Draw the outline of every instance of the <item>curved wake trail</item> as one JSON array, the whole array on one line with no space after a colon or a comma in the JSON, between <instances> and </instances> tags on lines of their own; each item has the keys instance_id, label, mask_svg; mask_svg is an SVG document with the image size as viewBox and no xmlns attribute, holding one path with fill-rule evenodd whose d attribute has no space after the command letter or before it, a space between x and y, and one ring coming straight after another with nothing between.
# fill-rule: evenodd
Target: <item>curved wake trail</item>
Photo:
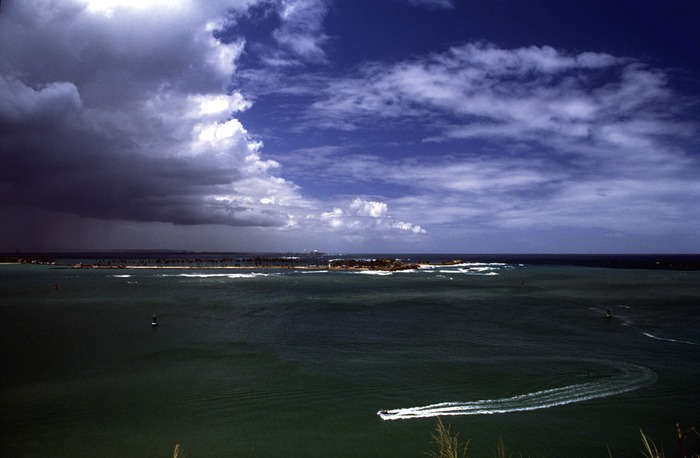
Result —
<instances>
[{"instance_id":1,"label":"curved wake trail","mask_svg":"<svg viewBox=\"0 0 700 458\"><path fill-rule=\"evenodd\" d=\"M651 338L655 340L670 342L677 343L692 345L699 345L698 343L689 341L666 338L659 337L652 334L646 332L642 332L643 335L647 337Z\"/></svg>"},{"instance_id":2,"label":"curved wake trail","mask_svg":"<svg viewBox=\"0 0 700 458\"><path fill-rule=\"evenodd\" d=\"M603 398L635 390L650 384L656 380L656 374L648 368L634 365L619 366L621 374L592 382L539 391L505 398L464 402L446 402L418 407L413 407L379 411L378 415L384 420L397 420L441 416L497 414L542 409L599 398Z\"/></svg>"}]
</instances>

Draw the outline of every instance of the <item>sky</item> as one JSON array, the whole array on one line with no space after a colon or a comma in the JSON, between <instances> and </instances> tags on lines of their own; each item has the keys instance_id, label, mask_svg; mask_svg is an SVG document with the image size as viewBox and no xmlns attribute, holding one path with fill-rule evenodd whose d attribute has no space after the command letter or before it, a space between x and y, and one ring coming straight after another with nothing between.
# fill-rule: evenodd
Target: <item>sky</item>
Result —
<instances>
[{"instance_id":1,"label":"sky","mask_svg":"<svg viewBox=\"0 0 700 458\"><path fill-rule=\"evenodd\" d=\"M356 253L700 253L700 30L700 2L689 0L641 1L451 0L1 0L0 5L0 252L143 249Z\"/></svg>"}]
</instances>

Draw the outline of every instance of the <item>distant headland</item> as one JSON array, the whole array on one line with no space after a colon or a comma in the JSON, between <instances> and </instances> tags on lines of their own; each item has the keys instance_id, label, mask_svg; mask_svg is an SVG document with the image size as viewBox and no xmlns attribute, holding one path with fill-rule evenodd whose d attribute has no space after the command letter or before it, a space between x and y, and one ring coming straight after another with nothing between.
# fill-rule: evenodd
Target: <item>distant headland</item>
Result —
<instances>
[{"instance_id":1,"label":"distant headland","mask_svg":"<svg viewBox=\"0 0 700 458\"><path fill-rule=\"evenodd\" d=\"M135 257L80 259L75 261L68 259L58 259L46 256L32 257L0 258L0 263L43 265L53 266L57 268L89 269L275 269L324 270L344 270L396 271L413 270L427 266L456 265L464 262L460 260L424 260L413 262L408 262L400 259L384 257L376 258L336 258L330 259L325 255L303 255L230 257L194 256L182 257Z\"/></svg>"}]
</instances>

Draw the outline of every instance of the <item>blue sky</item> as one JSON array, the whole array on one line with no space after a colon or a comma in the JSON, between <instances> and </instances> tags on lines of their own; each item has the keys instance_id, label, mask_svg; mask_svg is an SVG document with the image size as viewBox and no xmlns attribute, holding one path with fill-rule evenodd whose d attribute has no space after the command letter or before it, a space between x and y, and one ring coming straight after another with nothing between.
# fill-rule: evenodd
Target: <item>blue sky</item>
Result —
<instances>
[{"instance_id":1,"label":"blue sky","mask_svg":"<svg viewBox=\"0 0 700 458\"><path fill-rule=\"evenodd\" d=\"M607 1L580 2L484 0L214 0L210 1L3 0L0 9L0 250L133 249L155 248L218 251L437 252L700 252L700 153L698 140L700 79L700 4L685 0L657 2Z\"/></svg>"}]
</instances>

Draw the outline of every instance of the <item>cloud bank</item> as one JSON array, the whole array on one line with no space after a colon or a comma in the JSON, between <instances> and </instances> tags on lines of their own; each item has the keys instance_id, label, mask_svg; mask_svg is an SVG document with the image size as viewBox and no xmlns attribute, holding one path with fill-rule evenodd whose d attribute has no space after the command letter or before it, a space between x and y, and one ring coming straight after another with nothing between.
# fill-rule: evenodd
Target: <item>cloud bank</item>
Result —
<instances>
[{"instance_id":1,"label":"cloud bank","mask_svg":"<svg viewBox=\"0 0 700 458\"><path fill-rule=\"evenodd\" d=\"M5 1L0 14L0 213L8 223L2 234L12 245L50 236L51 229L37 223L43 216L63 227L117 227L137 238L140 231L154 241L167 232L169 244L188 243L196 249L288 248L418 250L525 250L519 241L531 235L542 242L531 250L566 246L567 233L586 233L586 238L608 237L608 246L587 240L587 250L608 249L624 238L653 241L675 237L679 247L697 247L700 234L700 166L696 152L697 124L686 114L698 111L695 101L672 90L672 72L652 67L635 58L599 52L569 52L549 46L501 47L485 41L470 41L404 60L360 61L343 67L334 61L332 41L340 39L323 28L335 5L329 0L128 1L66 0ZM296 144L269 155L260 132L251 132L242 120L249 114L270 120L265 132ZM404 7L428 12L455 8L446 0L409 0ZM629 249L649 250L641 241ZM111 234L112 239L127 245L129 240ZM32 229L14 230L12 221ZM208 242L191 242L203 233Z\"/></svg>"},{"instance_id":2,"label":"cloud bank","mask_svg":"<svg viewBox=\"0 0 700 458\"><path fill-rule=\"evenodd\" d=\"M214 225L294 228L309 220L322 221L322 202L302 195L298 186L280 176L279 163L262 157L262 143L251 136L236 116L252 106L252 102L230 85L244 48L246 39L223 41L215 36L234 17L245 15L256 1L189 2L185 1L131 2L83 1L56 2L4 2L0 19L0 183L0 204L14 212L21 208L32 208L101 220L171 223L177 225ZM282 24L273 33L278 46L275 60L324 61L319 34L324 3L299 1L275 3Z\"/></svg>"},{"instance_id":3,"label":"cloud bank","mask_svg":"<svg viewBox=\"0 0 700 458\"><path fill-rule=\"evenodd\" d=\"M693 109L692 100L678 96L668 87L666 74L629 58L600 53L569 54L546 46L505 49L483 42L455 46L444 52L394 64L369 63L349 77L329 79L305 112L310 125L357 132L379 124L399 129L407 126L421 132L425 147L438 152L430 157L406 154L390 160L370 152L344 159L345 165L328 164L327 172L362 181L383 180L406 189L404 200L414 211L415 218L427 226L451 223L487 230L590 227L611 233L640 234L676 232L693 241L698 235L697 201L700 191L698 158L688 153L697 134L697 126L684 118L684 111Z\"/></svg>"}]
</instances>

